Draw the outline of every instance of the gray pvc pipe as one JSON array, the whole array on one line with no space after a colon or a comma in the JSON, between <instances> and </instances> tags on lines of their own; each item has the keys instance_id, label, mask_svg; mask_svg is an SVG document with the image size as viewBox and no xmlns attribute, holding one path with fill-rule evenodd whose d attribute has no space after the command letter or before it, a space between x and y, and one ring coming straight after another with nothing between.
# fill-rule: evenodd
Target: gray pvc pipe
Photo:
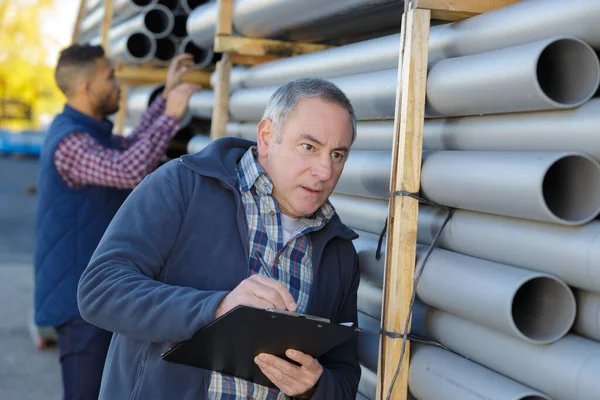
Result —
<instances>
[{"instance_id":1,"label":"gray pvc pipe","mask_svg":"<svg viewBox=\"0 0 600 400\"><path fill-rule=\"evenodd\" d=\"M568 335L556 342L543 346L531 344L484 327L444 312L420 304L413 314L412 332L422 336L426 336L438 341L451 350L471 359L476 362L506 376L538 390L557 400L597 400L600 389L600 344L574 335Z\"/></svg>"},{"instance_id":2,"label":"gray pvc pipe","mask_svg":"<svg viewBox=\"0 0 600 400\"><path fill-rule=\"evenodd\" d=\"M484 260L440 249L435 249L424 268L420 281L416 288L418 297L429 305L531 343L538 344L547 344L558 340L568 333L574 322L576 313L575 297L569 287L559 279L551 275ZM417 246L417 268L420 268L429 246Z\"/></svg>"},{"instance_id":3,"label":"gray pvc pipe","mask_svg":"<svg viewBox=\"0 0 600 400\"><path fill-rule=\"evenodd\" d=\"M262 64L241 70L240 77L232 88L244 87L248 88L272 86L283 84L291 80L304 76L311 76L323 78L332 78L398 68L399 54L400 34L395 34L312 53L296 56Z\"/></svg>"},{"instance_id":4,"label":"gray pvc pipe","mask_svg":"<svg viewBox=\"0 0 600 400\"><path fill-rule=\"evenodd\" d=\"M389 196L391 158L391 152L379 151L353 151L349 155L338 183L335 189L337 193L341 193L356 196L371 197L387 199Z\"/></svg>"},{"instance_id":5,"label":"gray pvc pipe","mask_svg":"<svg viewBox=\"0 0 600 400\"><path fill-rule=\"evenodd\" d=\"M431 29L429 59L430 63L445 58L458 57L486 52L544 39L557 35L575 36L585 41L595 48L600 48L600 31L596 29L598 21L597 17L600 12L600 3L594 0L573 0L566 2L559 0L527 0L464 20L456 23L438 26Z\"/></svg>"},{"instance_id":6,"label":"gray pvc pipe","mask_svg":"<svg viewBox=\"0 0 600 400\"><path fill-rule=\"evenodd\" d=\"M188 153L196 153L200 151L210 144L211 140L210 141L210 136L206 134L199 134L191 138L187 145L187 149Z\"/></svg>"},{"instance_id":7,"label":"gray pvc pipe","mask_svg":"<svg viewBox=\"0 0 600 400\"><path fill-rule=\"evenodd\" d=\"M181 4L181 6L185 12L189 15L191 13L198 7L210 1L208 0L180 0Z\"/></svg>"},{"instance_id":8,"label":"gray pvc pipe","mask_svg":"<svg viewBox=\"0 0 600 400\"><path fill-rule=\"evenodd\" d=\"M233 22L234 30L243 36L252 37L264 37L280 33L286 28L308 23L368 6L372 6L392 2L388 0L332 0L325 2L318 0L305 0L300 2L296 0L236 0L233 7ZM198 46L211 46L214 39L217 11L217 5L213 3L208 3L194 9L189 17L187 27L189 34Z\"/></svg>"},{"instance_id":9,"label":"gray pvc pipe","mask_svg":"<svg viewBox=\"0 0 600 400\"><path fill-rule=\"evenodd\" d=\"M375 235L379 235L383 230L388 213L388 201L377 199L372 199L354 196L345 195L338 192L336 187L336 191L331 195L329 199L343 222L350 227L368 232Z\"/></svg>"},{"instance_id":10,"label":"gray pvc pipe","mask_svg":"<svg viewBox=\"0 0 600 400\"><path fill-rule=\"evenodd\" d=\"M574 109L538 112L466 117L446 119L429 119L425 121L424 127L423 148L427 150L495 151L570 151L587 153L600 160L600 137L597 133L597 128L600 124L600 98L594 98L581 106ZM352 147L353 150L366 150L391 151L394 130L393 121L366 121L357 123L357 138ZM256 122L251 123L233 123L228 126L228 133L231 125L231 134L256 141Z\"/></svg>"},{"instance_id":11,"label":"gray pvc pipe","mask_svg":"<svg viewBox=\"0 0 600 400\"><path fill-rule=\"evenodd\" d=\"M352 146L352 150L366 150L391 151L393 139L393 121L362 121L357 123L357 136L355 141ZM246 139L256 141L257 135L257 128L258 122L230 122L227 126L227 133L234 136L242 137Z\"/></svg>"},{"instance_id":12,"label":"gray pvc pipe","mask_svg":"<svg viewBox=\"0 0 600 400\"><path fill-rule=\"evenodd\" d=\"M381 321L359 311L358 316L358 325L361 330L358 340L358 346L357 350L359 362L364 366L372 371L377 371L378 367L378 362L379 346L381 325Z\"/></svg>"},{"instance_id":13,"label":"gray pvc pipe","mask_svg":"<svg viewBox=\"0 0 600 400\"><path fill-rule=\"evenodd\" d=\"M132 18L112 27L109 32L109 39L116 40L122 37L131 35L133 33L143 31L157 39L165 38L170 35L174 28L174 16L171 10L164 6L160 5L156 5L150 9L141 13L137 14Z\"/></svg>"},{"instance_id":14,"label":"gray pvc pipe","mask_svg":"<svg viewBox=\"0 0 600 400\"><path fill-rule=\"evenodd\" d=\"M447 206L501 215L569 225L577 225L587 223L596 217L600 211L600 163L583 153L566 152L560 153L510 152L466 152L444 151L442 152L424 153L421 175L421 191L424 196L433 201Z\"/></svg>"},{"instance_id":15,"label":"gray pvc pipe","mask_svg":"<svg viewBox=\"0 0 600 400\"><path fill-rule=\"evenodd\" d=\"M570 330L575 319L576 311L575 297L568 286L557 278L551 275L493 262L435 248L416 288L418 297L427 304L528 342L536 344L547 344L560 339ZM369 276L376 276L374 282L366 281L364 273L358 288L358 306L360 311L375 318L381 318L381 303L382 289L376 284L382 282L385 264L381 261L375 268L380 267L379 271L369 271ZM428 246L418 246L416 266L420 267ZM369 244L376 247L376 242L364 243L363 252Z\"/></svg>"},{"instance_id":16,"label":"gray pvc pipe","mask_svg":"<svg viewBox=\"0 0 600 400\"><path fill-rule=\"evenodd\" d=\"M412 344L410 353L409 390L420 400L480 400L485 399L496 400L552 400L547 395L519 383L455 354L437 347Z\"/></svg>"},{"instance_id":17,"label":"gray pvc pipe","mask_svg":"<svg viewBox=\"0 0 600 400\"><path fill-rule=\"evenodd\" d=\"M397 70L395 69L331 79L348 97L353 105L357 119L366 120L388 118L393 118L395 110L395 100L397 76ZM271 96L278 87L267 87L265 88L243 89L236 90L231 94L229 110L233 120L240 121L256 121L261 119L265 108Z\"/></svg>"},{"instance_id":18,"label":"gray pvc pipe","mask_svg":"<svg viewBox=\"0 0 600 400\"><path fill-rule=\"evenodd\" d=\"M141 116L153 102L157 95L161 93L165 85L140 85L132 88L128 93L127 104L128 113L134 125L138 123ZM192 119L192 114L188 111L184 117L180 121L180 126L183 127L188 126Z\"/></svg>"},{"instance_id":19,"label":"gray pvc pipe","mask_svg":"<svg viewBox=\"0 0 600 400\"><path fill-rule=\"evenodd\" d=\"M155 55L157 46L156 39L143 32L137 32L114 41L109 45L109 57L116 61L132 64L139 64L151 61Z\"/></svg>"},{"instance_id":20,"label":"gray pvc pipe","mask_svg":"<svg viewBox=\"0 0 600 400\"><path fill-rule=\"evenodd\" d=\"M377 378L377 374L369 369L362 365L361 366L361 377L358 388L358 392L363 395L369 399L376 399Z\"/></svg>"},{"instance_id":21,"label":"gray pvc pipe","mask_svg":"<svg viewBox=\"0 0 600 400\"><path fill-rule=\"evenodd\" d=\"M377 260L376 255L377 247L379 236L357 230L354 231L361 236L354 240L353 243L358 256L361 275L364 279L369 281L376 285L381 286L383 285L383 272L385 268L385 260L386 240L383 241L381 251L381 257Z\"/></svg>"},{"instance_id":22,"label":"gray pvc pipe","mask_svg":"<svg viewBox=\"0 0 600 400\"><path fill-rule=\"evenodd\" d=\"M190 37L186 37L181 43L179 47L179 53L187 53L192 55L194 64L198 68L204 68L208 66L212 63L214 56L213 50L209 48L199 47L194 44Z\"/></svg>"},{"instance_id":23,"label":"gray pvc pipe","mask_svg":"<svg viewBox=\"0 0 600 400\"><path fill-rule=\"evenodd\" d=\"M357 294L358 298L358 311L377 319L381 319L382 295L382 288L370 282L365 279L361 278L359 285Z\"/></svg>"},{"instance_id":24,"label":"gray pvc pipe","mask_svg":"<svg viewBox=\"0 0 600 400\"><path fill-rule=\"evenodd\" d=\"M581 290L576 290L575 294L577 302L577 306L578 312L573 331L585 337L599 341L600 341L600 294Z\"/></svg>"},{"instance_id":25,"label":"gray pvc pipe","mask_svg":"<svg viewBox=\"0 0 600 400\"><path fill-rule=\"evenodd\" d=\"M471 256L551 274L557 276L571 286L595 292L600 292L600 252L600 221L594 221L582 226L576 227L545 223L460 210L455 210L452 218L442 233L438 242L438 246L449 250ZM420 204L418 224L418 243L429 244L445 218L446 212Z\"/></svg>"},{"instance_id":26,"label":"gray pvc pipe","mask_svg":"<svg viewBox=\"0 0 600 400\"><path fill-rule=\"evenodd\" d=\"M158 4L158 0L113 0L113 18L112 23L115 25L130 18L136 14L143 12L152 8ZM99 30L101 24L104 18L105 11L103 6L97 8L82 20L80 28L82 35L89 35L91 30Z\"/></svg>"},{"instance_id":27,"label":"gray pvc pipe","mask_svg":"<svg viewBox=\"0 0 600 400\"><path fill-rule=\"evenodd\" d=\"M357 393L356 400L371 400L371 399L363 395L362 393L358 392Z\"/></svg>"},{"instance_id":28,"label":"gray pvc pipe","mask_svg":"<svg viewBox=\"0 0 600 400\"><path fill-rule=\"evenodd\" d=\"M488 152L466 152L444 151L424 154L421 175L421 191L428 199L447 206L483 212L569 225L581 224L591 221L600 211L600 163L582 153ZM354 151L349 157L336 188L336 192L358 196L384 198L389 197L390 152Z\"/></svg>"},{"instance_id":29,"label":"gray pvc pipe","mask_svg":"<svg viewBox=\"0 0 600 400\"><path fill-rule=\"evenodd\" d=\"M425 121L423 147L429 150L496 151L576 151L585 152L600 160L600 137L597 130L600 125L600 99L595 98L575 109L532 113L517 113L513 114L430 120ZM391 142L394 127L389 122L388 134Z\"/></svg>"},{"instance_id":30,"label":"gray pvc pipe","mask_svg":"<svg viewBox=\"0 0 600 400\"><path fill-rule=\"evenodd\" d=\"M194 117L204 119L211 119L214 102L214 95L213 91L205 90L201 90L201 91L194 93L190 98L188 105L188 110Z\"/></svg>"},{"instance_id":31,"label":"gray pvc pipe","mask_svg":"<svg viewBox=\"0 0 600 400\"><path fill-rule=\"evenodd\" d=\"M588 101L595 93L600 81L600 64L594 50L583 41L574 38L558 37L494 51L440 61L429 70L427 82L427 116L458 116L533 111L576 107Z\"/></svg>"}]
</instances>

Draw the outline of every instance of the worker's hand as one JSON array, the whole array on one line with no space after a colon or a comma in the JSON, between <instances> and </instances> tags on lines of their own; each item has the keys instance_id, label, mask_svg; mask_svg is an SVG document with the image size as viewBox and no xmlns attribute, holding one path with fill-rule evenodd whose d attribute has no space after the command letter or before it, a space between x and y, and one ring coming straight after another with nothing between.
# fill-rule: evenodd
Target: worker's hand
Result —
<instances>
[{"instance_id":1,"label":"worker's hand","mask_svg":"<svg viewBox=\"0 0 600 400\"><path fill-rule=\"evenodd\" d=\"M168 70L166 83L162 93L163 98L167 101L169 93L173 90L181 83L181 79L184 74L193 66L193 56L189 54L185 53L177 56L173 59L170 65Z\"/></svg>"},{"instance_id":2,"label":"worker's hand","mask_svg":"<svg viewBox=\"0 0 600 400\"><path fill-rule=\"evenodd\" d=\"M180 120L185 116L187 109L189 100L192 94L200 90L200 86L190 83L182 83L170 92L167 98L164 114L175 119Z\"/></svg>"},{"instance_id":3,"label":"worker's hand","mask_svg":"<svg viewBox=\"0 0 600 400\"><path fill-rule=\"evenodd\" d=\"M262 353L255 357L255 362L268 379L280 389L286 395L292 397L297 397L311 393L319 380L323 372L323 368L315 358L296 350L288 349L286 352L286 356L302 365L297 366L281 358L271 355ZM310 396L305 397L310 399Z\"/></svg>"},{"instance_id":4,"label":"worker's hand","mask_svg":"<svg viewBox=\"0 0 600 400\"><path fill-rule=\"evenodd\" d=\"M239 305L244 305L256 308L265 309L277 309L291 311L296 311L296 305L292 295L289 292L279 281L256 274L241 282L238 286L225 297L217 307L215 313L215 317L217 318Z\"/></svg>"}]
</instances>

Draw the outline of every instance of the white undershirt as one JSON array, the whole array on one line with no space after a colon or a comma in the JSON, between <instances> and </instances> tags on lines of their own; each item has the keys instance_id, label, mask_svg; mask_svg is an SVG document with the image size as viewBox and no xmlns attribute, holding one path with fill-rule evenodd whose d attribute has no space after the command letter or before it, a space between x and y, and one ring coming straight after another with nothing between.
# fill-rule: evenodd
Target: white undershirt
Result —
<instances>
[{"instance_id":1,"label":"white undershirt","mask_svg":"<svg viewBox=\"0 0 600 400\"><path fill-rule=\"evenodd\" d=\"M285 246L292 237L297 228L300 223L300 220L291 218L287 216L282 213L281 216L282 229L283 243Z\"/></svg>"}]
</instances>

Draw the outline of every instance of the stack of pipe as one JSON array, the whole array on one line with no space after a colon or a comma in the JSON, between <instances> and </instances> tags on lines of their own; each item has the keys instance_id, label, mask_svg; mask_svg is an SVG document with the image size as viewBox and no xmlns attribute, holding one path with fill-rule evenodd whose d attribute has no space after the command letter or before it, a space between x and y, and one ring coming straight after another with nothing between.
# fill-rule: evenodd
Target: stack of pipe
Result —
<instances>
[{"instance_id":1,"label":"stack of pipe","mask_svg":"<svg viewBox=\"0 0 600 400\"><path fill-rule=\"evenodd\" d=\"M600 2L593 0L525 0L520 3L457 23L432 27L430 33L424 149L421 177L422 196L455 210L425 267L416 291L419 302L413 318L413 332L441 343L455 353L429 346L413 347L409 378L410 393L420 400L520 399L593 400L600 392L600 269L600 221L595 220L600 210L600 143L595 134L600 122L600 99L593 98L600 81L600 64L595 52L600 50L600 31L595 27L600 16ZM363 373L357 399L374 398L380 335L381 302L386 239L376 258L378 241L388 215L389 183L400 35L395 34L248 68L233 68L228 135L256 139L256 126L273 91L283 83L305 75L330 79L348 94L358 114L358 136L335 193L329 198L344 222L361 235L354 243L360 259L359 324L362 328L358 352ZM417 268L422 268L423 256L446 217L445 211L428 206L419 206ZM263 22L240 8L238 29L249 35L269 35L286 29L266 25L267 33L261 32ZM214 94L205 90L190 101L195 114L210 114ZM209 32L211 21L193 19ZM192 35L199 46L211 41Z\"/></svg>"},{"instance_id":2,"label":"stack of pipe","mask_svg":"<svg viewBox=\"0 0 600 400\"><path fill-rule=\"evenodd\" d=\"M113 16L112 25L108 34L109 40L108 53L111 58L124 63L135 64L145 63L159 65L166 65L178 54L185 52L191 53L199 68L203 68L213 61L213 55L206 52L193 44L188 36L186 27L188 18L193 9L207 2L209 0L115 0L113 6ZM81 23L81 33L78 41L96 44L101 43L100 30L105 11L101 1L91 1L86 8L86 13Z\"/></svg>"}]
</instances>

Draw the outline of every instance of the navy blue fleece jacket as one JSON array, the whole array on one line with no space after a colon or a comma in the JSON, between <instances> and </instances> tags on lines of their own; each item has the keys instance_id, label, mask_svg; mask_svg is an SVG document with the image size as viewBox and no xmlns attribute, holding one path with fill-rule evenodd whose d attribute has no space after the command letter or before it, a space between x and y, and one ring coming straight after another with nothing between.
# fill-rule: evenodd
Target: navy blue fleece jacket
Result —
<instances>
[{"instance_id":1,"label":"navy blue fleece jacket","mask_svg":"<svg viewBox=\"0 0 600 400\"><path fill-rule=\"evenodd\" d=\"M249 276L248 259L248 232L243 203L235 184L237 163L252 143L238 138L223 138L214 142L201 152L170 162L148 176L132 193L118 212L102 239L79 283L78 302L81 314L89 322L114 333L105 366L100 396L102 400L127 399L158 399L205 400L210 380L210 371L163 361L159 356L176 342L191 338L194 333L214 319L214 312L220 301L243 280ZM357 321L357 291L359 276L356 252L351 241L357 236L335 216L322 230L312 233L314 279L307 312L337 322ZM355 399L360 375L355 340L349 340L318 359L324 368L314 399Z\"/></svg>"}]
</instances>

